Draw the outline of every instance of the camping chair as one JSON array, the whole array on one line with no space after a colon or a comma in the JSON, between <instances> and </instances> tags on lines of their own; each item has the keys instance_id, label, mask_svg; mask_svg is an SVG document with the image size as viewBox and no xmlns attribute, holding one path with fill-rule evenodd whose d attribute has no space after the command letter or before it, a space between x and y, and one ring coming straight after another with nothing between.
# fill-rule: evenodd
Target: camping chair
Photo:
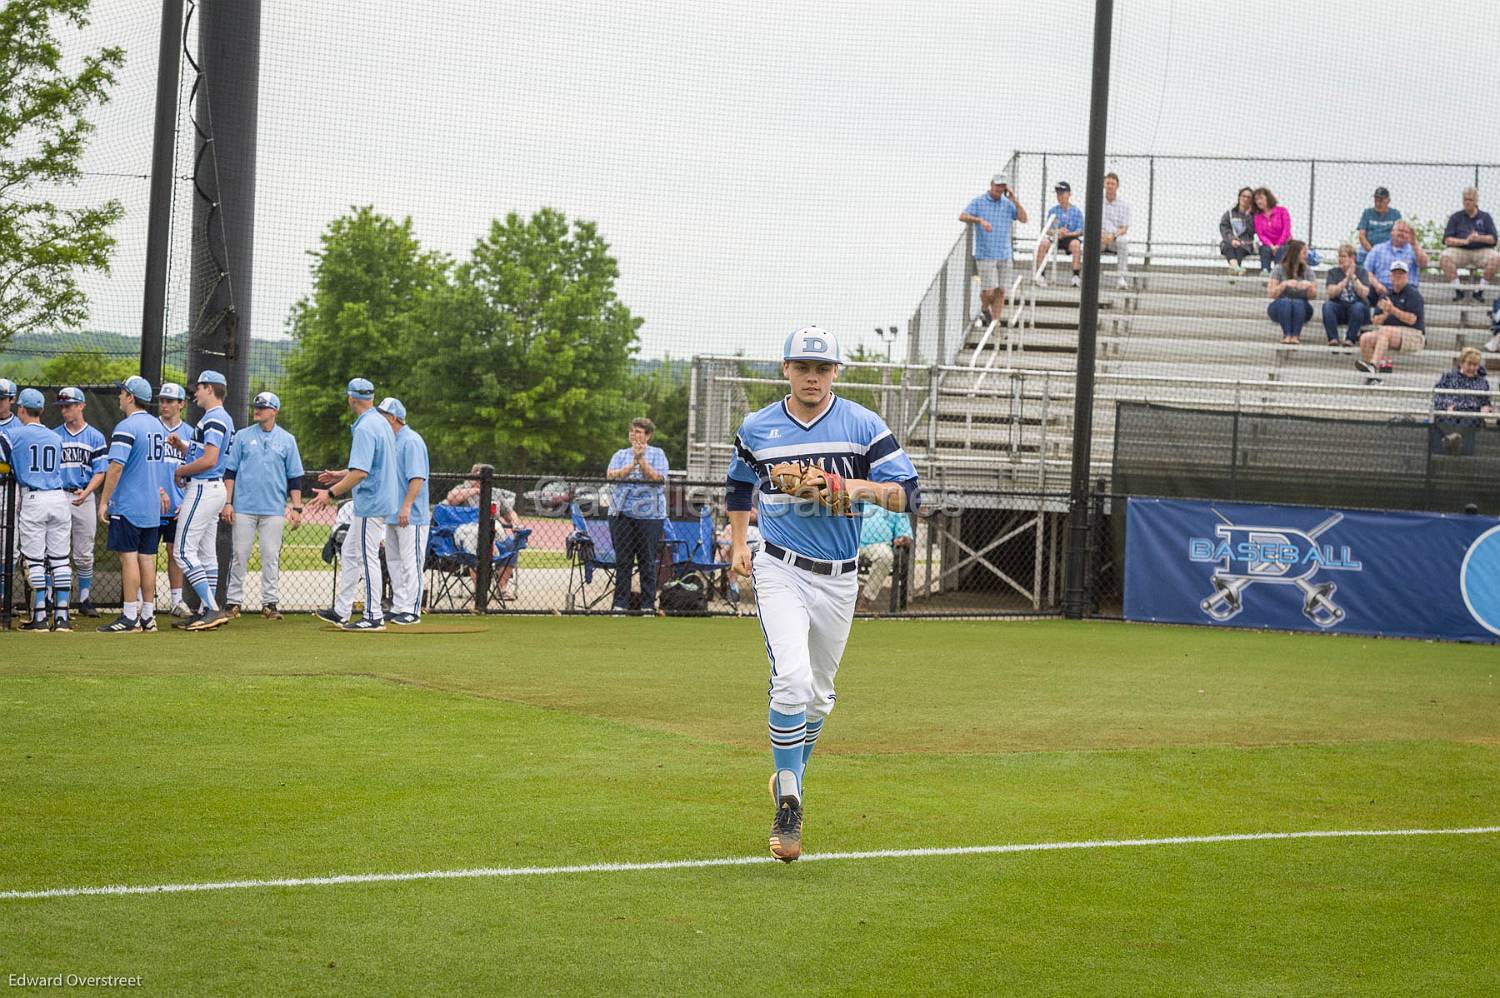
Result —
<instances>
[{"instance_id":1,"label":"camping chair","mask_svg":"<svg viewBox=\"0 0 1500 998\"><path fill-rule=\"evenodd\" d=\"M475 553L477 543L479 511L477 507L440 504L433 508L424 567L428 573L428 583L423 594L427 608L436 610L445 599L451 608L477 608L477 579L478 559ZM503 530L496 530L491 566L489 607L503 609L505 605L499 582L503 568L511 567L511 578L519 585L518 555L527 547L531 531L523 527L506 536Z\"/></svg>"},{"instance_id":2,"label":"camping chair","mask_svg":"<svg viewBox=\"0 0 1500 998\"><path fill-rule=\"evenodd\" d=\"M716 546L712 514L706 507L695 520L667 520L664 530L664 539L671 551L673 581L680 582L695 574L700 577L710 598L716 589L720 599L728 601L728 585L727 574L730 564L716 559Z\"/></svg>"},{"instance_id":3,"label":"camping chair","mask_svg":"<svg viewBox=\"0 0 1500 998\"><path fill-rule=\"evenodd\" d=\"M585 519L577 503L571 505L573 531L566 540L565 551L569 564L569 577L565 608L570 611L577 610L590 611L606 600L612 600L616 563L612 537L607 519ZM588 587L593 583L596 571L603 575L603 587L591 596Z\"/></svg>"}]
</instances>

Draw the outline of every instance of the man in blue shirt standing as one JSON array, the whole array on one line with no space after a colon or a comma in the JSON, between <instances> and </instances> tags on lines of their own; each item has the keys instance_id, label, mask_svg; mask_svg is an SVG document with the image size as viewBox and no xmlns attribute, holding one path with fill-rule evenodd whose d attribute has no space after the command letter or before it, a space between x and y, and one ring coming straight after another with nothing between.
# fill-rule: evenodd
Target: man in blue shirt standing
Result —
<instances>
[{"instance_id":1,"label":"man in blue shirt standing","mask_svg":"<svg viewBox=\"0 0 1500 998\"><path fill-rule=\"evenodd\" d=\"M316 491L307 506L308 512L331 507L335 500L353 496L354 514L342 547L338 586L334 606L317 614L321 619L355 632L379 632L385 630L381 601L383 582L380 561L380 548L386 519L399 512L403 493L398 471L394 434L384 417L374 410L374 385L365 378L356 378L347 383L347 401L356 418L351 430L352 440L347 470L322 472L318 481L329 488ZM354 602L359 592L363 578L364 614L359 621L350 620Z\"/></svg>"},{"instance_id":2,"label":"man in blue shirt standing","mask_svg":"<svg viewBox=\"0 0 1500 998\"><path fill-rule=\"evenodd\" d=\"M387 519L385 530L386 560L392 583L392 623L407 625L420 623L422 599L422 571L430 527L429 454L424 439L406 424L406 411L403 403L392 397L386 397L377 408L395 433L398 477L404 491L401 505L397 513Z\"/></svg>"},{"instance_id":3,"label":"man in blue shirt standing","mask_svg":"<svg viewBox=\"0 0 1500 998\"><path fill-rule=\"evenodd\" d=\"M1072 265L1072 286L1079 287L1081 283L1080 273L1083 244L1084 215L1081 209L1071 205L1071 185L1066 181L1060 181L1055 187L1057 202L1046 214L1043 224L1044 232L1055 229L1058 254L1070 253ZM1040 286L1046 285L1043 269L1052 241L1045 233L1037 246L1035 281Z\"/></svg>"},{"instance_id":4,"label":"man in blue shirt standing","mask_svg":"<svg viewBox=\"0 0 1500 998\"><path fill-rule=\"evenodd\" d=\"M991 179L988 191L972 199L958 217L961 222L975 226L973 245L974 258L981 284L981 306L980 321L987 326L1001 318L1005 301L1005 289L1010 285L1013 259L1012 231L1013 221L1028 222L1028 217L1005 173L997 173Z\"/></svg>"},{"instance_id":5,"label":"man in blue shirt standing","mask_svg":"<svg viewBox=\"0 0 1500 998\"><path fill-rule=\"evenodd\" d=\"M45 404L42 394L32 387L19 392L19 424L9 433L10 464L25 502L18 513L17 530L21 552L26 562L28 582L33 592L32 619L20 628L26 631L48 631L47 607L49 594L56 609L55 630L72 631L67 611L72 581L68 560L71 513L61 471L62 445L55 432L42 425L40 418Z\"/></svg>"},{"instance_id":6,"label":"man in blue shirt standing","mask_svg":"<svg viewBox=\"0 0 1500 998\"><path fill-rule=\"evenodd\" d=\"M222 518L233 530L233 557L226 592L226 613L238 618L243 601L246 570L254 543L259 537L261 557L261 615L267 619L283 619L278 607L279 562L284 526L289 522L293 530L300 526L303 509L301 487L304 470L295 438L276 423L281 401L273 392L262 392L254 397L252 408L255 425L239 430L232 440L225 469L226 501Z\"/></svg>"},{"instance_id":7,"label":"man in blue shirt standing","mask_svg":"<svg viewBox=\"0 0 1500 998\"><path fill-rule=\"evenodd\" d=\"M108 525L107 549L120 553L123 605L120 618L97 629L103 633L128 633L138 628L146 632L157 631L154 610L156 572L155 565L164 501L160 485L160 466L165 456L167 433L159 420L144 409L152 397L151 385L143 377L133 376L124 381L119 392L119 405L125 417L112 431L108 470L100 492L99 519Z\"/></svg>"},{"instance_id":8,"label":"man in blue shirt standing","mask_svg":"<svg viewBox=\"0 0 1500 998\"><path fill-rule=\"evenodd\" d=\"M69 495L71 510L71 548L78 601L77 610L84 617L98 617L99 613L90 602L94 559L95 540L99 519L97 513L97 493L103 482L108 463L108 443L101 432L84 421L84 393L78 387L64 387L56 395L64 422L54 431L61 441L63 489Z\"/></svg>"},{"instance_id":9,"label":"man in blue shirt standing","mask_svg":"<svg viewBox=\"0 0 1500 998\"><path fill-rule=\"evenodd\" d=\"M606 478L616 483L611 492L609 523L616 564L613 612L629 612L631 576L639 565L640 591L640 612L654 614L658 563L658 551L666 514L665 482L670 468L664 451L649 444L655 425L649 418L641 417L631 421L628 437L630 446L616 451L609 464Z\"/></svg>"}]
</instances>

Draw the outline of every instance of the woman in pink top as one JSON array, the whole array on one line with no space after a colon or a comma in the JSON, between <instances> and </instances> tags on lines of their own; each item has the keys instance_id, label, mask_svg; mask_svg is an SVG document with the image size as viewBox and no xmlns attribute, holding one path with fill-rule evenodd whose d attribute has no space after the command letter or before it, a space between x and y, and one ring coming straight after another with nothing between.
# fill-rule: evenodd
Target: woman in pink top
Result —
<instances>
[{"instance_id":1,"label":"woman in pink top","mask_svg":"<svg viewBox=\"0 0 1500 998\"><path fill-rule=\"evenodd\" d=\"M1262 275L1269 274L1274 263L1280 262L1284 254L1285 245L1292 235L1291 219L1286 208L1280 205L1267 187L1259 187L1252 193L1255 208L1254 224L1258 241Z\"/></svg>"}]
</instances>

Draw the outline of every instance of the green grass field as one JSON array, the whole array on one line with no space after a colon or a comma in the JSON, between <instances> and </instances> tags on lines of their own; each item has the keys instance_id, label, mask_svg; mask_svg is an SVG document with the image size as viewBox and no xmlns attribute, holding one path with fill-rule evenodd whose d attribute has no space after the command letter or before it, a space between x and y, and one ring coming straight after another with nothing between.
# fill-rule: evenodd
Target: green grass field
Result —
<instances>
[{"instance_id":1,"label":"green grass field","mask_svg":"<svg viewBox=\"0 0 1500 998\"><path fill-rule=\"evenodd\" d=\"M151 994L365 993L1275 995L1494 995L1500 988L1500 834L1260 841L417 881L0 900L0 975L139 974ZM430 619L414 631L353 635L244 618L215 635L12 635L1 671L0 891L420 871L764 856L770 817L762 640L753 619ZM858 621L848 648L834 712L808 772L805 848L810 853L1288 831L1500 827L1500 655L1496 648L1111 624Z\"/></svg>"},{"instance_id":2,"label":"green grass field","mask_svg":"<svg viewBox=\"0 0 1500 998\"><path fill-rule=\"evenodd\" d=\"M328 536L327 527L312 526L286 533L282 546L280 568L281 572L302 571L320 571L331 572L330 566L322 560L322 550ZM522 569L535 568L566 568L570 564L563 551L525 549L519 555L519 565ZM246 571L253 574L261 570L260 552L258 544L252 551ZM166 571L167 555L164 548L157 555L158 571Z\"/></svg>"}]
</instances>

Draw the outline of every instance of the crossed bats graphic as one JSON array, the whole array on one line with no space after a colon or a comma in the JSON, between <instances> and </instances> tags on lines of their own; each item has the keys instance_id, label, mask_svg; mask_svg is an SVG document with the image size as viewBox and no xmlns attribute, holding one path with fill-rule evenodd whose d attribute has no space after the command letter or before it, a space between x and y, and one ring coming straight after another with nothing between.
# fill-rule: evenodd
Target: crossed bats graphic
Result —
<instances>
[{"instance_id":1,"label":"crossed bats graphic","mask_svg":"<svg viewBox=\"0 0 1500 998\"><path fill-rule=\"evenodd\" d=\"M1227 579L1217 571L1212 578L1215 591L1199 603L1202 611L1217 622L1224 622L1239 614L1243 608L1243 591L1255 582L1278 581L1273 579L1235 578ZM1338 588L1335 582L1327 581L1316 585L1304 579L1291 580L1303 592L1304 600L1302 610L1304 616L1317 626L1325 629L1334 626L1344 619L1346 612L1331 599ZM1314 540L1343 519L1343 513L1335 513L1305 534L1309 540ZM1213 513L1228 527L1238 526L1215 508Z\"/></svg>"}]
</instances>

